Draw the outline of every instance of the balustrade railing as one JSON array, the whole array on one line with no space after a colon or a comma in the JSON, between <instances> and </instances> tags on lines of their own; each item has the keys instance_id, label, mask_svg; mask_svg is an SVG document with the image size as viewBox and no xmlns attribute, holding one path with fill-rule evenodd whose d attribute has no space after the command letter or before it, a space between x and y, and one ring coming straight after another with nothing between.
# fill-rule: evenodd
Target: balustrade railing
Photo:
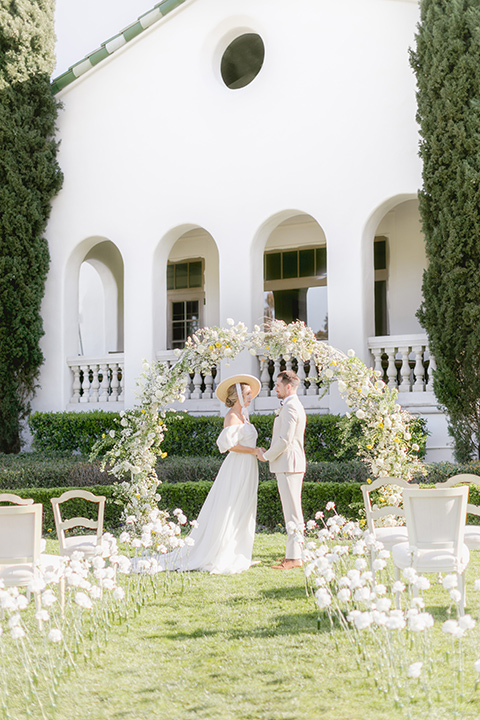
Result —
<instances>
[{"instance_id":1,"label":"balustrade railing","mask_svg":"<svg viewBox=\"0 0 480 720\"><path fill-rule=\"evenodd\" d=\"M299 376L301 381L298 391L298 395L320 395L320 387L317 370L314 361L299 362L294 358L285 361L282 357L275 360L269 360L258 354L258 376L261 382L260 397L277 397L274 389L276 377L280 371L293 369ZM186 389L185 396L186 400L207 400L215 397L215 389L220 381L218 369L213 366L211 374L195 373L190 375L190 381ZM162 351L156 353L156 359L161 362L165 362L170 366L174 364L177 359L173 351Z\"/></svg>"},{"instance_id":2,"label":"balustrade railing","mask_svg":"<svg viewBox=\"0 0 480 720\"><path fill-rule=\"evenodd\" d=\"M433 392L433 376L435 369L435 361L428 348L428 341L426 335L420 334L416 335L384 336L369 338L369 348L373 357L375 370L379 371L384 382L391 388L397 388L399 392Z\"/></svg>"},{"instance_id":3,"label":"balustrade railing","mask_svg":"<svg viewBox=\"0 0 480 720\"><path fill-rule=\"evenodd\" d=\"M71 404L96 404L109 402L122 403L124 399L124 353L117 353L98 358L90 358L83 356L66 359L73 375Z\"/></svg>"}]
</instances>

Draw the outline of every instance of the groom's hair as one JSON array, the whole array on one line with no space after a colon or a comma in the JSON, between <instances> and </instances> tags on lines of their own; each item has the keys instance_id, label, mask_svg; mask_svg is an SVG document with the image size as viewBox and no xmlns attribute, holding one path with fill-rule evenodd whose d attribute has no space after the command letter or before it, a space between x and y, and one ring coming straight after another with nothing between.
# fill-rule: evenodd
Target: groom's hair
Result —
<instances>
[{"instance_id":1,"label":"groom's hair","mask_svg":"<svg viewBox=\"0 0 480 720\"><path fill-rule=\"evenodd\" d=\"M279 373L277 377L281 380L281 382L285 385L291 384L294 389L297 389L300 383L300 379L294 371L290 370L286 370Z\"/></svg>"}]
</instances>

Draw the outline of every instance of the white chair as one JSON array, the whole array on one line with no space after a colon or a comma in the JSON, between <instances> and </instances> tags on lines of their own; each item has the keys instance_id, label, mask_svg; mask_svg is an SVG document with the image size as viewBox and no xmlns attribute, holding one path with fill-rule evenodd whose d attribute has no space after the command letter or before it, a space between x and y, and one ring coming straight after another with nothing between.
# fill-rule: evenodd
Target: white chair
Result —
<instances>
[{"instance_id":1,"label":"white chair","mask_svg":"<svg viewBox=\"0 0 480 720\"><path fill-rule=\"evenodd\" d=\"M63 609L64 588L61 573L61 561L59 556L46 555L41 553L42 539L42 504L33 504L33 499L24 504L0 507L0 580L5 587L20 586L28 587L31 583L42 575L42 571L55 571L60 591L60 601ZM40 591L34 591L36 606L40 606ZM2 502L9 501L9 494L2 494L0 498Z\"/></svg>"},{"instance_id":2,"label":"white chair","mask_svg":"<svg viewBox=\"0 0 480 720\"><path fill-rule=\"evenodd\" d=\"M367 527L370 534L384 545L386 549L391 551L394 545L406 541L408 537L406 525L385 526L385 527L375 525L377 521L384 517L392 515L403 519L405 516L403 508L395 506L372 507L371 500L371 493L383 487L390 486L397 486L407 489L411 487L409 483L402 479L394 477L385 477L376 480L370 484L364 484L361 487L365 508Z\"/></svg>"},{"instance_id":3,"label":"white chair","mask_svg":"<svg viewBox=\"0 0 480 720\"><path fill-rule=\"evenodd\" d=\"M395 567L395 578L400 580L400 571L411 566L420 573L429 572L438 573L445 572L457 574L457 585L462 597L459 604L461 615L465 606L465 570L469 560L469 549L464 543L464 532L468 495L468 487L457 487L437 489L405 489L403 495L403 500L409 540L394 546L392 550L392 557Z\"/></svg>"},{"instance_id":4,"label":"white chair","mask_svg":"<svg viewBox=\"0 0 480 720\"><path fill-rule=\"evenodd\" d=\"M4 502L8 502L19 505L31 505L34 503L33 499L28 499L22 498L16 494L8 493L2 493L0 496L0 503Z\"/></svg>"},{"instance_id":5,"label":"white chair","mask_svg":"<svg viewBox=\"0 0 480 720\"><path fill-rule=\"evenodd\" d=\"M51 499L56 529L61 555L71 556L76 551L81 552L88 556L94 555L101 544L102 540L104 511L106 498L105 496L98 496L88 491L80 490L70 490L63 493L60 497ZM60 505L74 498L79 498L97 504L97 518L93 520L83 517L74 517L70 519L63 520ZM66 537L65 531L77 527L82 527L95 530L96 534L78 535Z\"/></svg>"},{"instance_id":6,"label":"white chair","mask_svg":"<svg viewBox=\"0 0 480 720\"><path fill-rule=\"evenodd\" d=\"M476 485L480 486L480 476L471 474L458 474L448 479L444 482L438 483L434 486L439 489L456 486L460 484ZM480 525L472 525L466 524L464 532L464 542L470 550L480 550ZM467 516L470 514L480 516L480 507L469 503L467 505Z\"/></svg>"}]
</instances>

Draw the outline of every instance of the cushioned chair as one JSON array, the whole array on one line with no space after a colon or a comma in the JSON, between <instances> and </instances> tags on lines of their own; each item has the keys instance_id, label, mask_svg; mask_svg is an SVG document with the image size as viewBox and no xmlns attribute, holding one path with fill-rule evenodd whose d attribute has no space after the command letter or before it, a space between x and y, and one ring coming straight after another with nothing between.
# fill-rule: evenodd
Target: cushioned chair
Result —
<instances>
[{"instance_id":1,"label":"cushioned chair","mask_svg":"<svg viewBox=\"0 0 480 720\"><path fill-rule=\"evenodd\" d=\"M60 497L51 499L56 529L61 555L71 556L76 550L88 556L93 555L97 552L97 547L101 545L103 529L104 508L106 500L105 496L98 496L88 491L80 490L70 490L63 493ZM86 500L97 505L97 516L95 520L79 516L63 520L60 505L72 499L81 499ZM95 534L78 535L66 537L65 531L77 527L82 527L96 531Z\"/></svg>"},{"instance_id":2,"label":"cushioned chair","mask_svg":"<svg viewBox=\"0 0 480 720\"><path fill-rule=\"evenodd\" d=\"M465 606L465 570L469 560L469 551L464 542L464 533L468 496L468 486L436 489L406 489L403 493L403 501L408 533L408 541L395 545L392 550L396 579L400 579L400 571L408 567L414 567L419 573L440 572L456 573L461 597L459 605L461 615ZM397 604L400 599L397 594Z\"/></svg>"},{"instance_id":3,"label":"cushioned chair","mask_svg":"<svg viewBox=\"0 0 480 720\"><path fill-rule=\"evenodd\" d=\"M55 571L60 590L60 601L63 608L64 589L63 578L60 573L61 563L59 556L46 555L41 553L42 541L42 504L33 504L33 500L29 500L22 504L0 507L0 579L5 587L12 586L28 586L44 571ZM34 591L37 608L41 604L39 591ZM0 498L0 502L9 501L9 494L2 494Z\"/></svg>"},{"instance_id":4,"label":"cushioned chair","mask_svg":"<svg viewBox=\"0 0 480 720\"><path fill-rule=\"evenodd\" d=\"M434 486L439 489L443 488L452 487L463 484L476 485L480 486L480 476L471 474L458 474L448 479L442 483L438 483ZM472 525L466 524L464 532L464 542L470 550L480 550L480 525ZM467 505L467 516L470 514L480 516L480 507L469 503Z\"/></svg>"}]
</instances>

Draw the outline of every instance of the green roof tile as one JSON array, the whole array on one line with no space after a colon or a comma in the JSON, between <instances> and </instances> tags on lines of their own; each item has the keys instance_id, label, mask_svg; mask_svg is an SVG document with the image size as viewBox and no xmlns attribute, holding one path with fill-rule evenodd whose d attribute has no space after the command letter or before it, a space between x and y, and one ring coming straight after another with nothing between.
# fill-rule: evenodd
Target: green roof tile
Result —
<instances>
[{"instance_id":1,"label":"green roof tile","mask_svg":"<svg viewBox=\"0 0 480 720\"><path fill-rule=\"evenodd\" d=\"M51 86L54 94L60 91L86 72L112 54L126 43L138 36L147 28L184 3L187 0L162 0L153 7L153 9L143 14L140 18L130 25L124 30L103 43L100 48L94 51L77 63L72 66L65 72L53 80ZM142 25L142 18L146 18L145 19ZM155 17L156 10L158 16Z\"/></svg>"}]
</instances>

